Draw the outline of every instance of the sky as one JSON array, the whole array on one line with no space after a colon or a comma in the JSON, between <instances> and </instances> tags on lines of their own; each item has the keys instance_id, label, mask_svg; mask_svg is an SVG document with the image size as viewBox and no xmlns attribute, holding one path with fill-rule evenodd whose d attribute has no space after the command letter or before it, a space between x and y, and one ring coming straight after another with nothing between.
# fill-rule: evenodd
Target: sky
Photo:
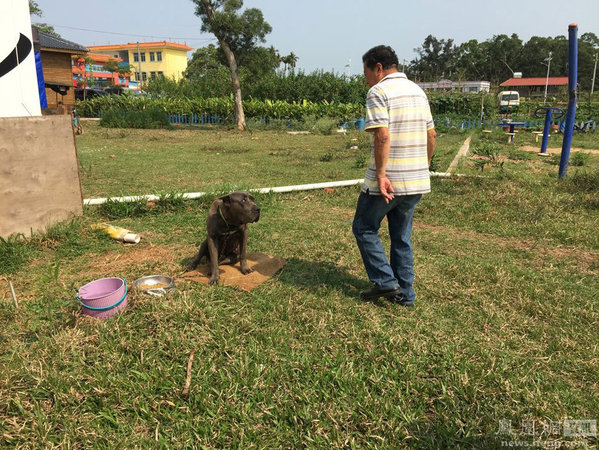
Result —
<instances>
[{"instance_id":1,"label":"sky","mask_svg":"<svg viewBox=\"0 0 599 450\"><path fill-rule=\"evenodd\" d=\"M532 36L554 37L560 35L567 36L569 23L578 23L578 35L591 31L599 36L599 0L579 0L571 4L562 0L522 0L518 2L445 0L380 0L369 2L362 0L245 0L243 8L259 8L272 29L263 45L275 47L282 56L292 52L299 57L296 68L309 72L321 70L352 74L362 73L361 55L375 45L383 44L393 46L401 63L407 64L418 55L414 50L421 46L427 35L431 34L439 39L452 39L457 44L473 39L483 41L500 34L516 34L525 42ZM194 13L194 3L190 0L140 0L136 1L116 0L36 0L43 12L42 19L32 15L32 21L49 23L64 38L83 45L96 45L165 40L184 43L195 49L216 42L215 36L200 32L201 21Z\"/></svg>"}]
</instances>

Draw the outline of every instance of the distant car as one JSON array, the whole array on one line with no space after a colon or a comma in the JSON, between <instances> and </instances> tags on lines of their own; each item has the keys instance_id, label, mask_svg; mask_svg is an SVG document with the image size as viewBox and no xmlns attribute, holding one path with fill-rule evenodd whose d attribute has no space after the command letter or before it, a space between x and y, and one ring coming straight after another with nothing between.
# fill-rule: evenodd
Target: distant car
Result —
<instances>
[{"instance_id":1,"label":"distant car","mask_svg":"<svg viewBox=\"0 0 599 450\"><path fill-rule=\"evenodd\" d=\"M75 91L75 96L76 100L81 100L94 98L102 96L108 95L105 91L97 89L88 89L76 88Z\"/></svg>"},{"instance_id":2,"label":"distant car","mask_svg":"<svg viewBox=\"0 0 599 450\"><path fill-rule=\"evenodd\" d=\"M122 95L123 94L125 90L123 87L119 86L114 86L112 87L107 87L103 89L104 92L108 94L118 95Z\"/></svg>"}]
</instances>

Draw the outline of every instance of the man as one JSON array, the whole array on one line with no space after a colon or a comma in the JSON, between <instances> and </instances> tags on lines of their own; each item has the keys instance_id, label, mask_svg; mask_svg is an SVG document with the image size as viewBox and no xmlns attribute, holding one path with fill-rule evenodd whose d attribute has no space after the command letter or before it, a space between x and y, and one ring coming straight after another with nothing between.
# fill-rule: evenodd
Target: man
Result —
<instances>
[{"instance_id":1,"label":"man","mask_svg":"<svg viewBox=\"0 0 599 450\"><path fill-rule=\"evenodd\" d=\"M412 220L415 207L423 194L430 192L429 168L436 141L436 135L427 97L421 89L398 71L398 59L392 48L380 45L371 49L363 55L364 73L370 89L367 95L366 131L372 133L370 163L359 198L353 223L353 231L370 281L375 284L372 288L361 293L361 297L366 300L384 297L399 305L412 306L416 295L413 289L414 273L411 240ZM390 261L388 261L378 233L382 220L386 215L391 240Z\"/></svg>"}]
</instances>

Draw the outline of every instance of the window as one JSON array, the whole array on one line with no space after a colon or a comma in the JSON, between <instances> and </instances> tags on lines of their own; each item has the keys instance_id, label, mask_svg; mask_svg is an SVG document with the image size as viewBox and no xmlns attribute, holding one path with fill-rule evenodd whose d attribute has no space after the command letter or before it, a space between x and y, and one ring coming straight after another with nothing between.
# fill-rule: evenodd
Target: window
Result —
<instances>
[{"instance_id":1,"label":"window","mask_svg":"<svg viewBox=\"0 0 599 450\"><path fill-rule=\"evenodd\" d=\"M142 72L142 80L143 82L147 81L147 72Z\"/></svg>"},{"instance_id":2,"label":"window","mask_svg":"<svg viewBox=\"0 0 599 450\"><path fill-rule=\"evenodd\" d=\"M140 74L139 72L135 72L135 80L139 81L140 79Z\"/></svg>"},{"instance_id":3,"label":"window","mask_svg":"<svg viewBox=\"0 0 599 450\"><path fill-rule=\"evenodd\" d=\"M134 62L138 62L139 60L139 53L136 52L133 54L134 58Z\"/></svg>"},{"instance_id":4,"label":"window","mask_svg":"<svg viewBox=\"0 0 599 450\"><path fill-rule=\"evenodd\" d=\"M157 61L162 61L162 53L163 52L159 51L157 53L156 51Z\"/></svg>"},{"instance_id":5,"label":"window","mask_svg":"<svg viewBox=\"0 0 599 450\"><path fill-rule=\"evenodd\" d=\"M155 61L155 53L153 52L149 52L150 61L152 62Z\"/></svg>"},{"instance_id":6,"label":"window","mask_svg":"<svg viewBox=\"0 0 599 450\"><path fill-rule=\"evenodd\" d=\"M151 79L154 80L156 79L156 72L152 71L153 72L150 72Z\"/></svg>"},{"instance_id":7,"label":"window","mask_svg":"<svg viewBox=\"0 0 599 450\"><path fill-rule=\"evenodd\" d=\"M158 71L157 74L158 72L158 77L163 77L164 75L162 71Z\"/></svg>"},{"instance_id":8,"label":"window","mask_svg":"<svg viewBox=\"0 0 599 450\"><path fill-rule=\"evenodd\" d=\"M141 55L141 62L145 62L146 61L145 52L142 52Z\"/></svg>"}]
</instances>

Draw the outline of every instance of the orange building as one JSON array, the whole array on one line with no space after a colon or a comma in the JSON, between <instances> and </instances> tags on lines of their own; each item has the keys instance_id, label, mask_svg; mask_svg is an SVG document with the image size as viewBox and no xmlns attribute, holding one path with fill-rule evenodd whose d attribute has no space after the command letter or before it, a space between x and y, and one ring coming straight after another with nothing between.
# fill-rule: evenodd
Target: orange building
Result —
<instances>
[{"instance_id":1,"label":"orange building","mask_svg":"<svg viewBox=\"0 0 599 450\"><path fill-rule=\"evenodd\" d=\"M92 84L102 86L107 86L111 85L128 87L131 75L131 73L119 73L119 71L112 72L106 69L105 65L108 61L113 60L121 67L125 64L121 58L98 53L89 53L87 56L88 63L84 58L80 58L73 62L72 68L73 80L73 85L77 87L85 85L90 88Z\"/></svg>"}]
</instances>

